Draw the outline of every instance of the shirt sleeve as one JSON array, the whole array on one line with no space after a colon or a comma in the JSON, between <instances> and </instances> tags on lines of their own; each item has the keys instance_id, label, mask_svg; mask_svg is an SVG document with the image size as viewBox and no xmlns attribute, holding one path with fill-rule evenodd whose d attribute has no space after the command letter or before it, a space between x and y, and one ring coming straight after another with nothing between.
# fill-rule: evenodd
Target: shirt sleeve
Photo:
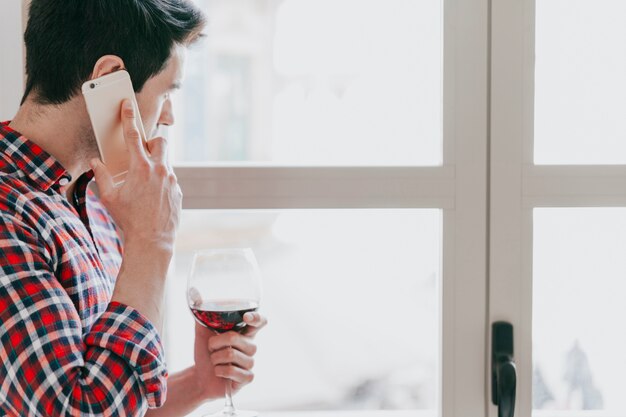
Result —
<instances>
[{"instance_id":1,"label":"shirt sleeve","mask_svg":"<svg viewBox=\"0 0 626 417\"><path fill-rule=\"evenodd\" d=\"M0 212L0 345L0 410L2 415L17 416L143 416L147 409L161 406L165 402L167 373L162 345L157 331L151 323L135 309L117 302L112 302L87 333L83 333L80 318L71 299L54 275L46 261L46 255L35 231Z\"/></svg>"}]
</instances>

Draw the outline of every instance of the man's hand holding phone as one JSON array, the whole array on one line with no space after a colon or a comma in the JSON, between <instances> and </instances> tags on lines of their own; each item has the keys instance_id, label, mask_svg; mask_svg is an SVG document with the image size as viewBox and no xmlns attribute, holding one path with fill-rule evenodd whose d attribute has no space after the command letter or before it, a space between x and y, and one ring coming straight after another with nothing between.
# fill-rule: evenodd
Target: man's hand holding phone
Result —
<instances>
[{"instance_id":1,"label":"man's hand holding phone","mask_svg":"<svg viewBox=\"0 0 626 417\"><path fill-rule=\"evenodd\" d=\"M124 234L124 258L112 299L134 307L149 318L160 331L162 326L161 309L164 283L172 254L176 230L179 223L182 201L182 194L175 175L167 161L167 141L161 137L153 138L144 144L137 124L134 106L130 100L123 100L121 114L124 136L130 159L129 170L122 186L116 186L111 173L100 160L94 159L90 161L100 193L100 199Z\"/></svg>"}]
</instances>

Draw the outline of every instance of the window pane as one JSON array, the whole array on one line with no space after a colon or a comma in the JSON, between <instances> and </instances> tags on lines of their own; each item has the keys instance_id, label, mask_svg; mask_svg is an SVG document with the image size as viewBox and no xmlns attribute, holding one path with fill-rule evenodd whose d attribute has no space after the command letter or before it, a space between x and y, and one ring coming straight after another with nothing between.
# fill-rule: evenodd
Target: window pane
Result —
<instances>
[{"instance_id":1,"label":"window pane","mask_svg":"<svg viewBox=\"0 0 626 417\"><path fill-rule=\"evenodd\" d=\"M264 290L262 308L271 324L259 334L255 382L237 395L236 404L261 411L415 409L432 411L432 417L436 416L439 381L441 218L440 210L415 210L382 210L184 211L177 242L173 272L169 280L168 303L165 337L170 371L174 372L193 364L193 318L186 304L185 287L193 250L202 248L251 246L256 254L262 271ZM218 409L222 404L219 400L206 409Z\"/></svg>"},{"instance_id":2,"label":"window pane","mask_svg":"<svg viewBox=\"0 0 626 417\"><path fill-rule=\"evenodd\" d=\"M533 349L534 361L533 404L535 410L603 410L592 414L583 413L574 415L612 416L626 415L623 388L623 377L626 373L626 332L622 331L626 311L625 297L626 285L626 208L552 208L534 210L533 322ZM546 412L536 412L536 416L553 415Z\"/></svg>"},{"instance_id":3,"label":"window pane","mask_svg":"<svg viewBox=\"0 0 626 417\"><path fill-rule=\"evenodd\" d=\"M535 164L622 164L626 162L626 62L626 3L622 0L536 0L536 27L535 112Z\"/></svg>"},{"instance_id":4,"label":"window pane","mask_svg":"<svg viewBox=\"0 0 626 417\"><path fill-rule=\"evenodd\" d=\"M440 165L442 160L442 0L195 0L209 16L208 36L188 53L186 81L174 104L177 121L173 132L176 139L173 158L175 162L253 161L276 164L329 165Z\"/></svg>"}]
</instances>

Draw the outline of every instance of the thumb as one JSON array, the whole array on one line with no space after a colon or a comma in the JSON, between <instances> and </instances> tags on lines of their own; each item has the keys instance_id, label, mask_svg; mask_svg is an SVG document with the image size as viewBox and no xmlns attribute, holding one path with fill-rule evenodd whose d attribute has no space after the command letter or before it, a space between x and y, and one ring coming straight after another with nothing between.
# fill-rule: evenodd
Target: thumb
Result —
<instances>
[{"instance_id":1,"label":"thumb","mask_svg":"<svg viewBox=\"0 0 626 417\"><path fill-rule=\"evenodd\" d=\"M111 193L115 187L113 180L108 170L101 161L96 158L90 160L89 164L94 173L94 177L100 191L101 195L105 195Z\"/></svg>"}]
</instances>

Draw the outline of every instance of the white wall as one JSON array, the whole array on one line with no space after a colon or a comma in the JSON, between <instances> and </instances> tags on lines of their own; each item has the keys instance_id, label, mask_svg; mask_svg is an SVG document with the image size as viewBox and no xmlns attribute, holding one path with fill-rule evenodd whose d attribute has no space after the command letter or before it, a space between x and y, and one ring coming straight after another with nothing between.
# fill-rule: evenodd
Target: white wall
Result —
<instances>
[{"instance_id":1,"label":"white wall","mask_svg":"<svg viewBox=\"0 0 626 417\"><path fill-rule=\"evenodd\" d=\"M14 116L19 104L23 91L24 82L22 24L23 19L22 10L22 1L11 0L3 2L2 7L2 36L0 36L0 51L2 51L3 57L0 67L0 120L6 120L10 119Z\"/></svg>"}]
</instances>

